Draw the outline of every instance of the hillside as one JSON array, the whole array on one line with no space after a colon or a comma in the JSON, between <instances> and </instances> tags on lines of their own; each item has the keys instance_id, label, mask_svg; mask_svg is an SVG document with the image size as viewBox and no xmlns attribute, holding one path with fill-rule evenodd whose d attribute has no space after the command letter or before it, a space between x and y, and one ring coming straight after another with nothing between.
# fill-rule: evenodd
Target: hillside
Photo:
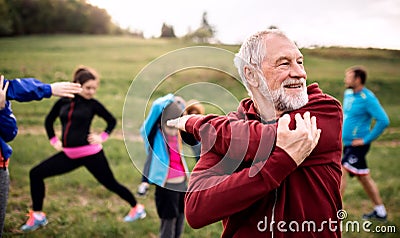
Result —
<instances>
[{"instance_id":1,"label":"hillside","mask_svg":"<svg viewBox=\"0 0 400 238\"><path fill-rule=\"evenodd\" d=\"M203 96L209 100L206 109L207 113L224 113L236 107L238 101L247 96L245 89L233 76L226 73L231 71L230 66L184 68L170 72L166 78L143 78L142 84L135 88L138 92L151 89L149 97L132 97L137 108L128 108L136 112L130 125L135 131L136 137L129 141L136 150L133 154L128 154L123 139L122 123L126 95L135 79L162 59L187 47L200 46L177 40L156 39L146 40L122 36L100 36L56 35L54 36L35 36L11 38L0 38L0 71L6 78L35 77L45 82L70 81L74 69L79 65L87 65L97 69L101 77L101 84L97 97L118 119L117 128L104 146L113 172L119 181L135 192L140 180L140 173L131 159L145 159L145 154L143 144L138 134L138 129L144 118L144 114L148 108L147 103L157 97L171 92L178 93L186 93L187 88L196 86L187 97L196 98ZM152 187L148 198L137 198L148 208L148 216L145 220L132 224L121 223L121 219L129 209L116 195L107 191L97 183L85 169L80 169L64 176L46 180L48 194L45 203L45 209L50 219L49 225L45 228L27 235L20 235L17 229L25 220L25 215L30 205L28 173L31 167L54 153L47 140L43 126L44 117L57 99L49 99L39 102L21 103L13 102L13 109L19 123L20 133L12 144L14 152L10 165L11 185L4 237L13 237L17 234L23 237L156 237L158 230L158 220L154 204ZM375 49L331 48L320 48L316 49L302 49L305 59L305 65L308 75L308 83L317 82L323 90L342 101L344 70L351 65L364 65L369 71L367 86L377 95L389 115L391 122L390 126L372 147L369 156L369 165L372 169L372 175L377 182L389 211L389 225L400 224L400 128L400 51ZM369 211L371 205L359 184L354 180L349 186L344 198L345 208L353 219L358 219L363 212ZM185 226L185 237L219 237L221 224L217 223L199 230L193 230L189 226ZM188 60L196 62L196 55L188 59L174 58L155 70L165 71L174 65L185 65ZM224 56L235 53L240 46L234 45L213 45L209 47L227 50ZM343 237L382 237L375 234L345 233ZM105 122L96 119L93 125L101 131ZM207 59L212 66L214 59L217 63L221 54L217 54ZM192 168L195 161L188 159L189 164ZM387 237L396 237L386 233ZM211 85L213 90L206 90Z\"/></svg>"}]
</instances>

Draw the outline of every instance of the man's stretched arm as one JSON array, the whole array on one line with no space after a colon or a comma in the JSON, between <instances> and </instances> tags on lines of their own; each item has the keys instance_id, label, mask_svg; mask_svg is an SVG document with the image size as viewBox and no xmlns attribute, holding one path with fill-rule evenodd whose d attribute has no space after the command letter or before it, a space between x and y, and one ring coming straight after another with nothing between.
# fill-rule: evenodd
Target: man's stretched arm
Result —
<instances>
[{"instance_id":1,"label":"man's stretched arm","mask_svg":"<svg viewBox=\"0 0 400 238\"><path fill-rule=\"evenodd\" d=\"M34 78L24 78L20 79L6 80L4 82L9 84L6 96L7 100L15 100L21 102L26 102L36 100L40 100L44 98L50 98L53 94L53 96L64 97L74 97L74 94L81 92L81 88L80 84L68 82L59 82L48 84L42 82Z\"/></svg>"},{"instance_id":2,"label":"man's stretched arm","mask_svg":"<svg viewBox=\"0 0 400 238\"><path fill-rule=\"evenodd\" d=\"M264 125L256 120L248 121L241 120L233 117L211 114L206 116L198 115L190 115L166 122L170 125L194 135L197 140L202 142L202 154L209 151L229 158L238 161L252 161L256 158L263 158L268 157L275 142L277 124Z\"/></svg>"},{"instance_id":3,"label":"man's stretched arm","mask_svg":"<svg viewBox=\"0 0 400 238\"><path fill-rule=\"evenodd\" d=\"M189 189L185 197L186 217L189 224L195 228L199 228L222 219L246 208L265 195L269 192L278 187L287 176L296 169L299 164L305 159L318 142L320 133L320 130L310 128L311 124L305 123L298 114L296 117L297 129L292 131L287 128L290 121L288 116L283 117L278 126L277 144L267 161L261 161L252 165L252 166L233 173L224 173L225 168L224 163L230 161L221 159L219 155L209 152L203 155L196 165L189 182ZM298 147L299 144L301 147L297 152L290 155L280 146L286 147ZM252 168L260 172L251 177Z\"/></svg>"},{"instance_id":4,"label":"man's stretched arm","mask_svg":"<svg viewBox=\"0 0 400 238\"><path fill-rule=\"evenodd\" d=\"M199 115L188 115L167 122L168 126L173 126L181 130L185 131L194 135L196 139L202 142L202 152L210 151L234 160L247 162L249 161L260 160L269 156L275 143L277 123L273 124L264 124L256 120L246 121L231 117L214 115L203 116ZM312 134L317 133L316 118L310 116L310 112L304 112L304 121L299 114L295 114L296 124L303 130L309 130ZM301 151L303 144L290 144L290 146L283 145L285 151L294 157L299 156L295 154ZM287 129L290 122L290 118L287 114L284 123ZM298 138L299 140L306 139L307 133L304 133L304 138ZM281 142L290 141L290 137L288 140L281 140ZM282 131L284 129L281 125Z\"/></svg>"},{"instance_id":5,"label":"man's stretched arm","mask_svg":"<svg viewBox=\"0 0 400 238\"><path fill-rule=\"evenodd\" d=\"M390 121L388 116L376 97L374 97L369 99L369 105L367 109L368 113L375 119L375 123L374 126L370 132L363 139L365 144L368 144L379 137L383 132L385 128L389 125Z\"/></svg>"}]
</instances>

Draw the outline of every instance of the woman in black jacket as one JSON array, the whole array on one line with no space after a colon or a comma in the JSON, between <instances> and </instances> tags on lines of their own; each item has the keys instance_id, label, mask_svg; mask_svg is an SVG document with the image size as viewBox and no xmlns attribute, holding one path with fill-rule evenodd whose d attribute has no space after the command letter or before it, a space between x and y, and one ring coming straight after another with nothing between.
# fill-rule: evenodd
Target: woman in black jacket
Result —
<instances>
[{"instance_id":1,"label":"woman in black jacket","mask_svg":"<svg viewBox=\"0 0 400 238\"><path fill-rule=\"evenodd\" d=\"M99 86L99 79L97 73L91 68L82 66L77 69L74 74L74 82L82 84L82 92L77 95L72 99L62 98L57 101L47 116L45 122L46 131L51 144L56 150L60 151L31 169L30 174L30 181L32 204L32 209L29 214L29 218L25 225L20 228L24 231L32 231L47 224L46 215L42 211L45 189L44 179L48 177L59 175L69 172L84 165L91 174L103 185L129 203L131 207L129 214L125 216L124 221L129 222L139 219L143 219L146 215L143 205L137 203L132 193L125 187L116 181L105 156L102 145L116 125L116 120L113 116L100 102L93 98ZM93 119L95 115L99 116L105 120L107 124L106 128L101 134L91 133L90 128ZM56 137L54 130L54 122L59 116L62 127L62 135L61 140Z\"/></svg>"}]
</instances>

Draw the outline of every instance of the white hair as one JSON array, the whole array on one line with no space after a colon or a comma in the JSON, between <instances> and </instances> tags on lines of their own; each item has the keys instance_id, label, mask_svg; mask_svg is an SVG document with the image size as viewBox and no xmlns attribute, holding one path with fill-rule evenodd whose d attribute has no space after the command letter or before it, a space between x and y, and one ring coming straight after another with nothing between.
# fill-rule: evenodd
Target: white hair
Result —
<instances>
[{"instance_id":1,"label":"white hair","mask_svg":"<svg viewBox=\"0 0 400 238\"><path fill-rule=\"evenodd\" d=\"M254 34L249 37L243 42L239 51L234 58L234 64L238 70L238 72L244 85L249 93L250 93L248 86L247 80L244 73L244 66L254 67L261 70L261 65L267 56L266 53L266 42L265 40L266 36L273 34L288 38L283 32L277 29L269 29L267 30L261 31Z\"/></svg>"}]
</instances>

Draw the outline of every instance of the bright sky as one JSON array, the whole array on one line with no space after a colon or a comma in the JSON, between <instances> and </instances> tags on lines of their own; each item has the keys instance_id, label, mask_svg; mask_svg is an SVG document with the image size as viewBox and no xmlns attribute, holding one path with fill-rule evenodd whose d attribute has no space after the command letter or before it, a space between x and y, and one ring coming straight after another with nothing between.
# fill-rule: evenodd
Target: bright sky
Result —
<instances>
[{"instance_id":1,"label":"bright sky","mask_svg":"<svg viewBox=\"0 0 400 238\"><path fill-rule=\"evenodd\" d=\"M327 0L288 0L284 1L274 0L195 0L146 0L140 1L118 0L88 0L88 2L101 8L105 8L112 17L114 22L125 28L142 31L146 37L158 37L161 31L161 27L164 22L173 26L177 36L184 36L189 29L194 30L200 26L203 12L207 12L209 24L214 26L216 30L216 36L222 43L231 44L241 43L247 36L272 25L276 26L297 42L300 47L313 45L330 46L372 47L377 48L400 49L400 0L337 0L333 1Z\"/></svg>"}]
</instances>

